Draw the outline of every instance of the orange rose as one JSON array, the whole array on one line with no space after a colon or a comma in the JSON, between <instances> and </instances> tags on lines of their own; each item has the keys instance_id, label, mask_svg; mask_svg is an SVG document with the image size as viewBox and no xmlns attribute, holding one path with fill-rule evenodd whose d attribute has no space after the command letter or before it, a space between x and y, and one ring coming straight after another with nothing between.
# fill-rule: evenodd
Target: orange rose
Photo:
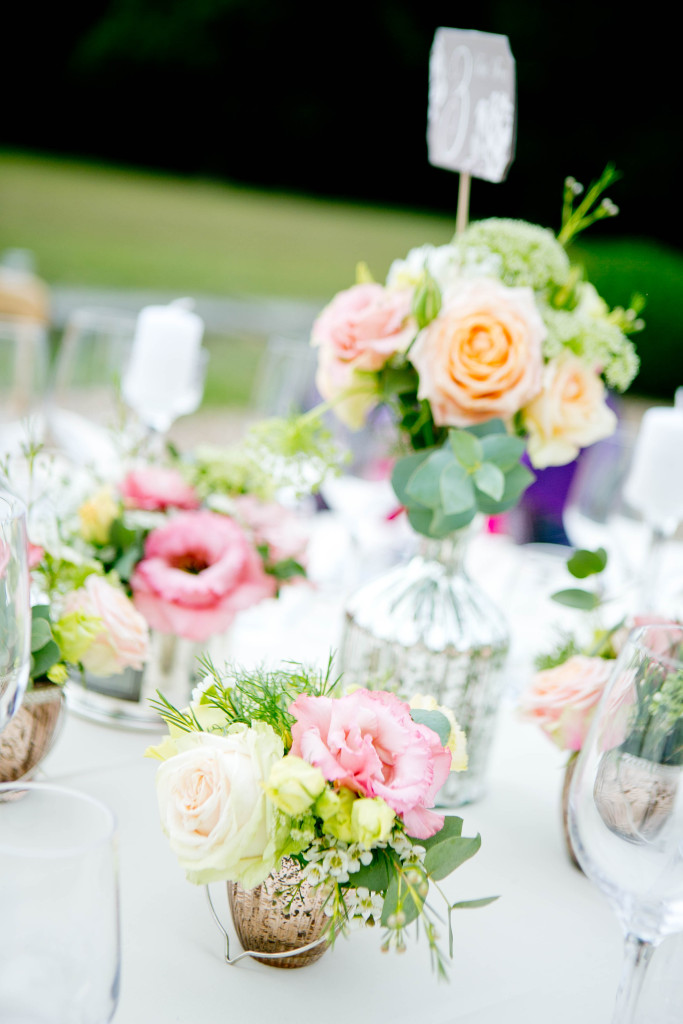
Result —
<instances>
[{"instance_id":1,"label":"orange rose","mask_svg":"<svg viewBox=\"0 0 683 1024\"><path fill-rule=\"evenodd\" d=\"M547 332L529 288L509 288L493 280L477 279L466 284L447 297L440 315L418 336L409 356L420 376L419 398L428 400L436 424L463 427L495 417L510 418L540 391L542 372L542 342Z\"/></svg>"}]
</instances>

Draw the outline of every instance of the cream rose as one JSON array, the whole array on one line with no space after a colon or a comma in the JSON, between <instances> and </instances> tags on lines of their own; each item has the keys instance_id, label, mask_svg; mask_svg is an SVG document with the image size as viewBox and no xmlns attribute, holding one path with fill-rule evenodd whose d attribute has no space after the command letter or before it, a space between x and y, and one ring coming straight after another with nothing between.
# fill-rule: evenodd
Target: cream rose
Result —
<instances>
[{"instance_id":1,"label":"cream rose","mask_svg":"<svg viewBox=\"0 0 683 1024\"><path fill-rule=\"evenodd\" d=\"M419 373L419 398L429 401L436 425L466 426L495 417L510 418L540 391L542 376L542 342L547 333L530 288L509 288L492 279L474 279L446 295L440 315L420 333L408 356Z\"/></svg>"},{"instance_id":2,"label":"cream rose","mask_svg":"<svg viewBox=\"0 0 683 1024\"><path fill-rule=\"evenodd\" d=\"M566 464L576 457L580 449L611 435L617 427L617 416L606 404L606 389L598 374L575 356L566 355L548 364L544 369L543 390L523 411L523 425L529 436L528 451L532 465L537 468Z\"/></svg>"},{"instance_id":3,"label":"cream rose","mask_svg":"<svg viewBox=\"0 0 683 1024\"><path fill-rule=\"evenodd\" d=\"M272 768L284 753L282 741L269 725L257 722L250 728L244 725L233 725L224 736L204 732L187 734L175 740L179 753L162 762L157 771L157 795L162 827L189 880L197 884L226 880L237 881L246 888L251 888L263 881L277 865L278 850L286 838L278 813L266 794L264 788Z\"/></svg>"},{"instance_id":4,"label":"cream rose","mask_svg":"<svg viewBox=\"0 0 683 1024\"><path fill-rule=\"evenodd\" d=\"M100 677L119 674L127 667L141 670L148 655L149 632L146 621L123 591L112 585L99 575L92 574L86 579L84 587L70 594L65 603L66 613L80 612L88 618L100 621L102 627L80 659L85 669Z\"/></svg>"}]
</instances>

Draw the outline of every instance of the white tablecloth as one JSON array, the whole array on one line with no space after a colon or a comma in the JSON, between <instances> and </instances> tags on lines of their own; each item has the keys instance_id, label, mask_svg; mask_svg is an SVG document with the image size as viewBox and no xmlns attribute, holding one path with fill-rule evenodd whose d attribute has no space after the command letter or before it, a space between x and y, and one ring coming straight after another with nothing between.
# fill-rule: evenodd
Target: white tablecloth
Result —
<instances>
[{"instance_id":1,"label":"white tablecloth","mask_svg":"<svg viewBox=\"0 0 683 1024\"><path fill-rule=\"evenodd\" d=\"M455 948L449 984L439 983L431 971L426 943L412 940L405 955L381 954L378 930L358 931L304 970L279 970L247 960L234 968L223 963L223 941L211 918L203 890L187 883L159 827L154 784L155 763L141 756L157 734L117 731L70 716L56 748L45 763L43 773L49 779L93 794L114 808L119 821L123 949L122 988L115 1024L224 1024L231 1021L286 1024L310 1020L339 1024L375 1022L441 1024L577 1024L604 1024L609 1020L621 962L621 933L615 917L601 894L571 865L563 848L559 806L565 756L532 726L516 720L513 697L528 672L530 651L541 647L548 619L546 591L552 589L561 563L543 552L525 554L496 538L488 538L473 550L473 574L506 606L513 634L508 691L493 752L488 795L480 803L461 809L467 835L482 833L481 852L444 883L453 900L500 894L500 900L486 908L461 912L455 922ZM337 639L341 621L339 600L323 587L316 595L303 587L246 615L235 633L235 659L243 662L289 658L320 661ZM676 964L683 962L683 943L669 939L656 954L644 997L645 1021L672 1024L683 1016L676 1008L683 986L676 984ZM217 901L228 918L223 886L215 886Z\"/></svg>"}]
</instances>

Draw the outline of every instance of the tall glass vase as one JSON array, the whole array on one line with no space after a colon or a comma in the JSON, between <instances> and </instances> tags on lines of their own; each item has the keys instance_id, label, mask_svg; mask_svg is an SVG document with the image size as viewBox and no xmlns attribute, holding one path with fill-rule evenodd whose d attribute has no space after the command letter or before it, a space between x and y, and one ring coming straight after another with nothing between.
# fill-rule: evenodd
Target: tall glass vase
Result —
<instances>
[{"instance_id":1,"label":"tall glass vase","mask_svg":"<svg viewBox=\"0 0 683 1024\"><path fill-rule=\"evenodd\" d=\"M452 773L440 793L439 804L453 806L478 800L484 793L486 770L504 681L502 668L510 641L504 615L468 575L464 566L468 544L478 527L470 526L438 542L423 537L419 552L411 561L364 585L347 603L340 658L345 683L366 686L394 685L406 700L419 693L433 696L438 703L451 709L468 738L469 766L467 772Z\"/></svg>"}]
</instances>

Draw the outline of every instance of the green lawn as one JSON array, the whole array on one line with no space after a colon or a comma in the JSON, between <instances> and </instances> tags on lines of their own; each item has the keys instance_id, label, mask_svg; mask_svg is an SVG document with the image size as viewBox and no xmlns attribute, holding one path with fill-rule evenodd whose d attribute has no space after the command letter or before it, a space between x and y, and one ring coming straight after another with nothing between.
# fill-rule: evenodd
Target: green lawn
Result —
<instances>
[{"instance_id":1,"label":"green lawn","mask_svg":"<svg viewBox=\"0 0 683 1024\"><path fill-rule=\"evenodd\" d=\"M289 296L321 302L353 281L356 262L364 259L378 279L384 275L392 259L423 242L444 243L452 236L453 218L267 193L222 183L175 177L0 151L0 249L18 247L34 250L40 274L51 284L170 290L185 294ZM633 391L670 400L675 385L683 383L683 359L680 355L679 326L683 319L683 254L650 240L601 239L599 225L577 250L597 287L611 303L627 304L634 290L645 293L649 302L644 314L648 328L638 339L643 367ZM212 375L206 396L211 402L240 403L247 398L264 339L241 337L229 361L238 368L224 386Z\"/></svg>"}]
</instances>

